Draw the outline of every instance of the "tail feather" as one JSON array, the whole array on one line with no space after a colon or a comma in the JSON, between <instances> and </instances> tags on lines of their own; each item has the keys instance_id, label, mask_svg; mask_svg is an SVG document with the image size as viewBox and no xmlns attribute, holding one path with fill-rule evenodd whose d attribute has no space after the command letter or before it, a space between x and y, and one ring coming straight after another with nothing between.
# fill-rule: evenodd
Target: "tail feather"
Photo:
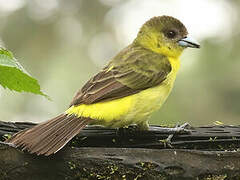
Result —
<instances>
[{"instance_id":1,"label":"tail feather","mask_svg":"<svg viewBox=\"0 0 240 180\"><path fill-rule=\"evenodd\" d=\"M71 124L73 120L76 120L71 116L67 116L69 117L66 117L65 121L62 121L58 123L58 124L53 127L49 128L45 133L40 135L43 136L39 138L43 139L44 137L44 142L36 144L30 148L34 149L33 150L37 152L45 148L49 148L49 144L53 141L59 138L63 137L65 138L63 134L61 133L65 130L63 129L67 130L69 127L70 126L71 128ZM78 123L78 121L75 121L73 122ZM37 138L36 141L40 139L38 138ZM61 136L58 135L61 134ZM51 132L53 133L48 133ZM66 121L68 122L65 122Z\"/></svg>"},{"instance_id":2,"label":"tail feather","mask_svg":"<svg viewBox=\"0 0 240 180\"><path fill-rule=\"evenodd\" d=\"M37 143L44 139L44 141L42 141L42 144L49 141L45 141L47 138L49 136L57 131L57 127L60 128L64 127L64 121L60 120L65 117L62 114L48 121L38 125L28 130L24 133L20 132L16 134L18 137L14 139L12 138L9 140L13 139L12 142L13 144L14 142L17 147L22 147L22 150L29 149L31 148L33 150L35 147L36 146L40 144L41 143ZM24 136L24 142L20 137L19 135ZM30 144L27 146L23 145L25 144ZM66 120L69 118L65 116ZM31 142L34 140L35 143ZM33 136L34 138L34 139L32 138Z\"/></svg>"},{"instance_id":3,"label":"tail feather","mask_svg":"<svg viewBox=\"0 0 240 180\"><path fill-rule=\"evenodd\" d=\"M52 148L49 148L46 154L46 155L50 155L53 150L53 152L57 151L63 147L68 143L71 138L72 140L71 136L73 136L73 137L78 134L80 130L88 124L87 122L83 122L82 124L78 124L76 127L72 127L75 128L68 134L69 133L65 133L66 137L61 139L60 138L56 141L53 143L55 144L50 147Z\"/></svg>"},{"instance_id":4,"label":"tail feather","mask_svg":"<svg viewBox=\"0 0 240 180\"><path fill-rule=\"evenodd\" d=\"M88 124L92 120L88 118L77 117L73 115L62 114L48 121L35 126L35 127L25 130L19 132L13 135L10 139L6 140L7 143L11 143L18 147L19 147L23 150L27 150L31 153L35 153L39 155L43 154L47 156L57 152L64 146Z\"/></svg>"},{"instance_id":5,"label":"tail feather","mask_svg":"<svg viewBox=\"0 0 240 180\"><path fill-rule=\"evenodd\" d=\"M37 154L42 151L44 150L46 153L46 155L50 155L52 151L53 152L54 152L62 148L57 148L57 146L63 147L66 143L70 141L75 135L79 133L83 126L82 127L82 122L77 122L73 117L72 119L68 119L68 124L63 127L62 127L56 131L44 140L45 141L43 144L39 144L35 147L34 148L34 152L35 150ZM69 138L66 138L66 135L69 134ZM79 126L76 125L80 124L79 125ZM71 130L75 129L74 130L74 131ZM61 134L61 136L58 135ZM60 141L62 140L63 142Z\"/></svg>"},{"instance_id":6,"label":"tail feather","mask_svg":"<svg viewBox=\"0 0 240 180\"><path fill-rule=\"evenodd\" d=\"M11 138L6 141L12 143L16 146L19 147L20 147L24 145L29 143L33 146L35 144L31 144L32 139L33 141L32 137L36 137L34 139L35 142L38 142L40 138L41 139L45 138L47 135L46 133L49 131L58 124L64 122L60 120L64 117L64 114L62 114L50 120L36 126L32 128L24 130L18 133L14 134ZM24 140L23 142L21 136L23 136ZM24 150L24 146L22 149ZM28 136L25 135L29 134L28 135ZM49 128L46 128L47 127ZM36 129L38 130L35 130Z\"/></svg>"}]
</instances>

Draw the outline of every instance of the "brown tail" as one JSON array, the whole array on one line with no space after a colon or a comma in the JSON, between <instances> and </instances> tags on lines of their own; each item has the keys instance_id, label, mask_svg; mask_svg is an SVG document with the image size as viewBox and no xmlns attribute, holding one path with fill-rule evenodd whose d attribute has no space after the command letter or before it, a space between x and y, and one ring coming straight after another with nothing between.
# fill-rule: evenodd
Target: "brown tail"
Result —
<instances>
[{"instance_id":1,"label":"brown tail","mask_svg":"<svg viewBox=\"0 0 240 180\"><path fill-rule=\"evenodd\" d=\"M92 120L85 118L79 118L73 115L62 114L48 121L35 126L29 129L21 131L13 135L10 139L6 140L7 143L11 143L17 147L24 149L22 150L27 150L31 153L35 153L38 155L42 154L47 156L57 152L64 146L88 124Z\"/></svg>"}]
</instances>

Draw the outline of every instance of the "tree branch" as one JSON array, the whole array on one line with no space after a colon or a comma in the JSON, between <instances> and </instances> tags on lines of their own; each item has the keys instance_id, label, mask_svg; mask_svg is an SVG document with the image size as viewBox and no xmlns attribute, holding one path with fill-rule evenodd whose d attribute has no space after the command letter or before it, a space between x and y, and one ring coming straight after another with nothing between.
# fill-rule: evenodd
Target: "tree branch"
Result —
<instances>
[{"instance_id":1,"label":"tree branch","mask_svg":"<svg viewBox=\"0 0 240 180\"><path fill-rule=\"evenodd\" d=\"M48 157L32 155L18 150L3 144L0 147L0 179L32 179L36 180L49 179L135 179L208 179L240 179L240 152L238 151L240 139L240 126L220 126L191 128L191 134L184 133L175 135L172 144L174 149L164 147L164 140L169 134L169 132L163 132L164 128L157 126L151 126L150 131L139 132L134 126L127 129L108 129L95 126L90 126L86 128L70 142L68 146L56 154ZM0 122L0 135L3 141L4 136L35 125L31 123L8 123Z\"/></svg>"}]
</instances>

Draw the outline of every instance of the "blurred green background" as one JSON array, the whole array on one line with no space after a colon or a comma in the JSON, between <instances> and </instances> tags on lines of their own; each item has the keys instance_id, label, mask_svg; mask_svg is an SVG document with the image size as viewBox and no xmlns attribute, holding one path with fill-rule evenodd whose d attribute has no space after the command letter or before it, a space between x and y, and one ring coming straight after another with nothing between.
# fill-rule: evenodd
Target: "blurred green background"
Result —
<instances>
[{"instance_id":1,"label":"blurred green background","mask_svg":"<svg viewBox=\"0 0 240 180\"><path fill-rule=\"evenodd\" d=\"M165 15L171 15L181 20L187 27L191 35L201 43L201 50L187 49L182 56L181 69L178 75L174 89L162 109L154 114L151 119L151 123L158 124L189 122L194 125L212 124L216 121L220 121L226 124L239 124L240 118L240 81L239 77L240 67L240 1L225 0L167 0L76 0L0 0L0 44L13 52L20 62L31 75L39 80L42 90L51 97L53 101L49 101L43 97L30 94L21 94L0 88L0 120L9 121L27 121L40 122L48 119L66 110L75 92L93 75L113 56L134 39L140 27L145 21L154 16Z\"/></svg>"}]
</instances>

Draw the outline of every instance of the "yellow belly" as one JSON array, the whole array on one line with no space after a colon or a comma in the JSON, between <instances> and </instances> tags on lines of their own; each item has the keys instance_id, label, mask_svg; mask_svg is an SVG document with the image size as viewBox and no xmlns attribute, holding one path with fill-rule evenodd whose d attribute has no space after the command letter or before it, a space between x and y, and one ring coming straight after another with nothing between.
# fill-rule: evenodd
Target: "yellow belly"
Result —
<instances>
[{"instance_id":1,"label":"yellow belly","mask_svg":"<svg viewBox=\"0 0 240 180\"><path fill-rule=\"evenodd\" d=\"M127 126L131 124L138 124L143 121L147 121L150 114L154 111L158 110L165 101L171 91L174 82L175 80L176 74L173 70L168 76L167 79L158 86L144 90L136 94L132 95L122 98L114 100L87 105L83 104L78 106L73 106L69 108L66 112L68 114L73 114L79 117L88 117L95 120L93 124L98 124L111 127L120 127Z\"/></svg>"}]
</instances>

